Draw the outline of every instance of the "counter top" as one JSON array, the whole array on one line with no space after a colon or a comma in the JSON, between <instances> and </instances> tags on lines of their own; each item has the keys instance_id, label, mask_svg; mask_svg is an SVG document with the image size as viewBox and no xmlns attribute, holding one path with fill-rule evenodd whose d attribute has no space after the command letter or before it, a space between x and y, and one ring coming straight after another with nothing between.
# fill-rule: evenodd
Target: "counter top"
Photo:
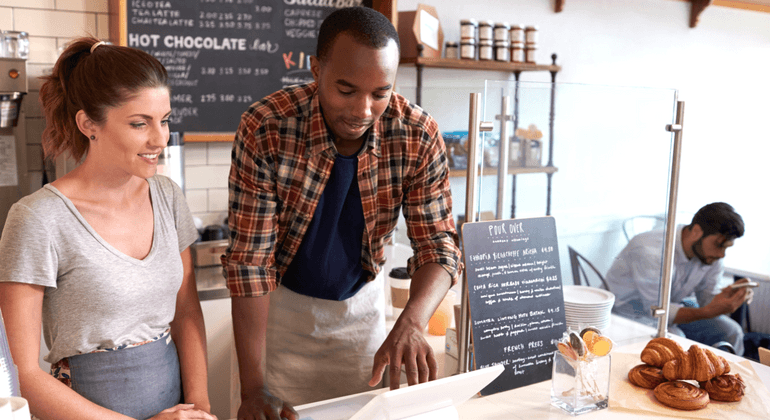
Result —
<instances>
[{"instance_id":1,"label":"counter top","mask_svg":"<svg viewBox=\"0 0 770 420\"><path fill-rule=\"evenodd\" d=\"M226 286L226 282L222 272L222 266L217 265L215 266L199 267L195 269L196 283L200 301L226 298L230 298L229 290Z\"/></svg>"},{"instance_id":2,"label":"counter top","mask_svg":"<svg viewBox=\"0 0 770 420\"><path fill-rule=\"evenodd\" d=\"M524 420L539 419L573 419L574 417L550 404L551 381L547 380L539 383L483 397L476 396L457 407L460 419L520 419ZM628 364L628 355L638 356L646 344L656 333L656 329L613 315L611 325L606 334L612 338L616 345L612 354L616 354L618 361L625 360ZM722 356L736 366L750 366L746 369L754 372L754 392L760 397L770 399L770 367L715 349L710 348L713 352ZM613 403L613 392L617 392L622 386L630 384L617 383L611 387L609 408L581 415L580 419L652 419L661 417L633 409L626 409ZM736 419L746 417L746 413L740 413L736 406L731 406L727 403L721 403L729 405L714 405L715 418ZM670 410L669 417L688 418L702 417L703 413ZM685 349L695 342L678 336L671 338L681 343ZM626 381L624 372L620 372L622 377L614 382ZM382 389L365 393L375 394L387 391ZM436 355L443 359L443 351L439 350ZM320 418L311 420L325 420Z\"/></svg>"}]
</instances>

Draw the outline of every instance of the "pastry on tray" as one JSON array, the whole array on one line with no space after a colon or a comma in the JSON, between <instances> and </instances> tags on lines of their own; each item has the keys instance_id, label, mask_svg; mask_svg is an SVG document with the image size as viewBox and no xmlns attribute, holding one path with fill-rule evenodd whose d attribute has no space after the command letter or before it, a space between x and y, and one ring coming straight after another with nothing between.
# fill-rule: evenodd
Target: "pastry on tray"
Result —
<instances>
[{"instance_id":1,"label":"pastry on tray","mask_svg":"<svg viewBox=\"0 0 770 420\"><path fill-rule=\"evenodd\" d=\"M669 380L695 380L699 382L707 381L711 379L729 372L731 367L724 358L716 355L709 350L700 347L696 345L692 345L688 350L683 357L678 357L666 363L663 367L663 375Z\"/></svg>"},{"instance_id":2,"label":"pastry on tray","mask_svg":"<svg viewBox=\"0 0 770 420\"><path fill-rule=\"evenodd\" d=\"M707 381L699 383L701 388L708 392L710 399L725 402L735 402L740 401L745 394L745 389L746 387L743 380L739 374L731 375L728 374L719 376Z\"/></svg>"},{"instance_id":3,"label":"pastry on tray","mask_svg":"<svg viewBox=\"0 0 770 420\"><path fill-rule=\"evenodd\" d=\"M632 384L643 388L652 389L656 388L659 385L668 380L663 376L661 368L645 364L640 364L631 369L628 374L628 379Z\"/></svg>"},{"instance_id":4,"label":"pastry on tray","mask_svg":"<svg viewBox=\"0 0 770 420\"><path fill-rule=\"evenodd\" d=\"M654 389L654 395L659 402L669 407L681 410L697 410L706 407L710 401L708 392L701 388L690 383L682 381L663 382Z\"/></svg>"},{"instance_id":5,"label":"pastry on tray","mask_svg":"<svg viewBox=\"0 0 770 420\"><path fill-rule=\"evenodd\" d=\"M676 342L667 338L655 338L650 341L643 350L641 354L641 360L646 364L661 368L669 361L677 358L681 358L684 356L685 352L681 346Z\"/></svg>"}]
</instances>

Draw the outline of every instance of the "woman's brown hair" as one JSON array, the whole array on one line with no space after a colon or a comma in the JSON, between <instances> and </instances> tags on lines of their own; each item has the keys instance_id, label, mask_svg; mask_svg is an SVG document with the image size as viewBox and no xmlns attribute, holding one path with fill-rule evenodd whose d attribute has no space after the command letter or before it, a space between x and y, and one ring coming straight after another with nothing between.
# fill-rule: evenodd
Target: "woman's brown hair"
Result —
<instances>
[{"instance_id":1,"label":"woman's brown hair","mask_svg":"<svg viewBox=\"0 0 770 420\"><path fill-rule=\"evenodd\" d=\"M78 111L83 110L90 119L98 124L104 122L108 108L120 106L144 88L168 87L168 75L162 64L155 58L146 52L132 48L101 43L92 50L98 39L88 37L78 39L69 44L57 60L51 75L42 77L44 82L40 90L40 99L46 118L46 127L42 136L42 145L45 156L54 159L66 151L78 162L87 152L89 147L89 139L78 130L75 118Z\"/></svg>"}]
</instances>

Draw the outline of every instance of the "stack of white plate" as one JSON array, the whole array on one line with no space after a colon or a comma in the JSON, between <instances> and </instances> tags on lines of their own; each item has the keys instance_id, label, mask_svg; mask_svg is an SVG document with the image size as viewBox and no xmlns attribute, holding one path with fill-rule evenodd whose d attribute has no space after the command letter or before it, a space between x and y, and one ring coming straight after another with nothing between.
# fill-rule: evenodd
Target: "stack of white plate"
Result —
<instances>
[{"instance_id":1,"label":"stack of white plate","mask_svg":"<svg viewBox=\"0 0 770 420\"><path fill-rule=\"evenodd\" d=\"M566 322L568 328L579 331L583 328L591 326L602 331L608 328L610 324L610 315L615 299L615 295L606 290L587 286L565 285L563 289Z\"/></svg>"},{"instance_id":2,"label":"stack of white plate","mask_svg":"<svg viewBox=\"0 0 770 420\"><path fill-rule=\"evenodd\" d=\"M18 377L18 372L14 364L13 364L3 321L2 314L0 312L0 397L20 396L20 389Z\"/></svg>"}]
</instances>

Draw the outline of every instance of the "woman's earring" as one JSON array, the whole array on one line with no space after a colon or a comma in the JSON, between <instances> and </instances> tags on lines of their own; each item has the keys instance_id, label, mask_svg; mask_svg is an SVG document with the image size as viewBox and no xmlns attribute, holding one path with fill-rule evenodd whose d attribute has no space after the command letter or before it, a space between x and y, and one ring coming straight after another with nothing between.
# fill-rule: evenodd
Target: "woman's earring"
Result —
<instances>
[{"instance_id":1,"label":"woman's earring","mask_svg":"<svg viewBox=\"0 0 770 420\"><path fill-rule=\"evenodd\" d=\"M91 135L90 138L90 140L95 140L96 139L95 135Z\"/></svg>"}]
</instances>

